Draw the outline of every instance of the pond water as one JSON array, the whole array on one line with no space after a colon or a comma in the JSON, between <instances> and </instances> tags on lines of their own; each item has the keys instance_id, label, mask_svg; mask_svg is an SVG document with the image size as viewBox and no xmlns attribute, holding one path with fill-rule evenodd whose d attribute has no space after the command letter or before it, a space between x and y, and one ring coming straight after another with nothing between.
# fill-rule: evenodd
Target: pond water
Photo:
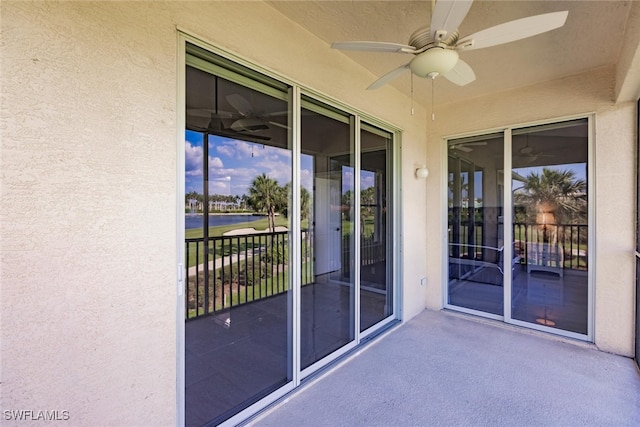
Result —
<instances>
[{"instance_id":1,"label":"pond water","mask_svg":"<svg viewBox=\"0 0 640 427\"><path fill-rule=\"evenodd\" d=\"M244 223L263 219L266 217L261 215L243 214L209 214L209 226L216 226L236 224ZM185 229L203 228L203 214L185 214Z\"/></svg>"}]
</instances>

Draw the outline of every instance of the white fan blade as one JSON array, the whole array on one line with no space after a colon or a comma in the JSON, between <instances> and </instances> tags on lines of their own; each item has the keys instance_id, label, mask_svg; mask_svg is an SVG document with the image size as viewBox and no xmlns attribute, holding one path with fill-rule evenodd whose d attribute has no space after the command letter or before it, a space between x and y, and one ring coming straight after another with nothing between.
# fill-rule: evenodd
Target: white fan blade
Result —
<instances>
[{"instance_id":1,"label":"white fan blade","mask_svg":"<svg viewBox=\"0 0 640 427\"><path fill-rule=\"evenodd\" d=\"M245 98L238 94L232 94L225 96L230 105L239 112L242 116L248 116L252 111L252 106Z\"/></svg>"},{"instance_id":2,"label":"white fan blade","mask_svg":"<svg viewBox=\"0 0 640 427\"><path fill-rule=\"evenodd\" d=\"M335 42L330 46L335 49L344 50L364 51L383 52L412 53L417 50L413 46L396 43L367 41L352 41L348 42Z\"/></svg>"},{"instance_id":3,"label":"white fan blade","mask_svg":"<svg viewBox=\"0 0 640 427\"><path fill-rule=\"evenodd\" d=\"M476 78L475 74L471 67L463 60L459 59L453 69L443 75L446 79L459 86L464 86L474 81Z\"/></svg>"},{"instance_id":4,"label":"white fan blade","mask_svg":"<svg viewBox=\"0 0 640 427\"><path fill-rule=\"evenodd\" d=\"M537 35L564 26L569 11L562 11L532 16L504 23L475 33L460 40L456 45L456 49L470 50L484 48L507 43Z\"/></svg>"},{"instance_id":5,"label":"white fan blade","mask_svg":"<svg viewBox=\"0 0 640 427\"><path fill-rule=\"evenodd\" d=\"M256 118L241 118L232 123L230 127L233 130L239 132L255 132L268 129L268 127L266 123L260 119Z\"/></svg>"},{"instance_id":6,"label":"white fan blade","mask_svg":"<svg viewBox=\"0 0 640 427\"><path fill-rule=\"evenodd\" d=\"M456 30L459 26L466 16L472 4L472 0L438 0L433 11L430 27L431 35L434 40L442 39L446 37L446 35ZM442 37L438 38L436 37L437 33L441 33Z\"/></svg>"},{"instance_id":7,"label":"white fan blade","mask_svg":"<svg viewBox=\"0 0 640 427\"><path fill-rule=\"evenodd\" d=\"M473 150L472 148L469 148L463 145L455 145L450 148L467 153L474 151Z\"/></svg>"},{"instance_id":8,"label":"white fan blade","mask_svg":"<svg viewBox=\"0 0 640 427\"><path fill-rule=\"evenodd\" d=\"M274 126L284 129L289 129L289 126L282 124L278 122L272 121L268 121L267 123Z\"/></svg>"},{"instance_id":9,"label":"white fan blade","mask_svg":"<svg viewBox=\"0 0 640 427\"><path fill-rule=\"evenodd\" d=\"M237 114L235 115L232 113L224 111L216 111L215 109L199 108L187 108L187 115L194 117L205 118L210 118L213 116L219 118L230 118L237 117Z\"/></svg>"},{"instance_id":10,"label":"white fan blade","mask_svg":"<svg viewBox=\"0 0 640 427\"><path fill-rule=\"evenodd\" d=\"M382 86L397 77L405 71L409 69L409 63L401 66L389 72L381 77L370 85L366 90L373 90L378 88Z\"/></svg>"}]
</instances>

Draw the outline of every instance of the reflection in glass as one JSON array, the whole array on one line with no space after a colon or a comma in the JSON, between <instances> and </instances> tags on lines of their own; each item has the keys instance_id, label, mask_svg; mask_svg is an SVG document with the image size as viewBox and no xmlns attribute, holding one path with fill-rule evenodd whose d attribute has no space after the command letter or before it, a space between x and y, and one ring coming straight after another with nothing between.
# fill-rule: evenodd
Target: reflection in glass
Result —
<instances>
[{"instance_id":1,"label":"reflection in glass","mask_svg":"<svg viewBox=\"0 0 640 427\"><path fill-rule=\"evenodd\" d=\"M360 210L361 214L360 283L360 331L364 330L393 314L393 290L391 254L391 240L388 233L390 229L387 203L390 196L391 134L364 125L361 134Z\"/></svg>"},{"instance_id":2,"label":"reflection in glass","mask_svg":"<svg viewBox=\"0 0 640 427\"><path fill-rule=\"evenodd\" d=\"M503 316L504 245L503 236L502 198L503 186L503 134L494 134L480 137L452 140L448 147L448 240L449 244L448 261L448 304Z\"/></svg>"},{"instance_id":3,"label":"reflection in glass","mask_svg":"<svg viewBox=\"0 0 640 427\"><path fill-rule=\"evenodd\" d=\"M286 214L290 205L287 188L292 176L291 152L288 136L287 91L271 88L271 95L243 86L193 67L186 68L185 193L185 249L187 272L185 291L185 341L186 425L218 424L292 380L291 348L292 302L289 279L289 224Z\"/></svg>"},{"instance_id":4,"label":"reflection in glass","mask_svg":"<svg viewBox=\"0 0 640 427\"><path fill-rule=\"evenodd\" d=\"M587 334L588 314L588 205L587 190L588 127L586 119L517 130L513 132L513 175L512 179L514 231L514 252L517 256L522 271L513 277L512 298L512 318L544 326L561 329L581 334Z\"/></svg>"},{"instance_id":5,"label":"reflection in glass","mask_svg":"<svg viewBox=\"0 0 640 427\"><path fill-rule=\"evenodd\" d=\"M301 122L301 150L304 155L301 161L301 184L309 193L309 220L302 224L302 249L303 263L302 272L300 341L301 349L301 369L306 368L353 340L355 336L355 301L354 272L351 264L354 247L353 211L354 207L354 148L351 136L352 129L350 117L304 97Z\"/></svg>"}]
</instances>

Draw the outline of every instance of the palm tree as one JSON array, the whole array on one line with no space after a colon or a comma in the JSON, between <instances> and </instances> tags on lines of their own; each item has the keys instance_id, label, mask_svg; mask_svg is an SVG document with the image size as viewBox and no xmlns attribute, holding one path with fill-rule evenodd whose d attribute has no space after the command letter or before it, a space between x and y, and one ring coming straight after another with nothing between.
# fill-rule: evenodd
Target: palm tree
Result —
<instances>
[{"instance_id":1,"label":"palm tree","mask_svg":"<svg viewBox=\"0 0 640 427\"><path fill-rule=\"evenodd\" d=\"M543 168L541 174L533 172L527 175L523 186L517 189L513 196L516 206L521 206L525 208L527 222L542 225L546 231L546 224L562 224L581 223L586 221L587 214L586 183L583 179L576 178L575 172L568 170L558 170Z\"/></svg>"},{"instance_id":2,"label":"palm tree","mask_svg":"<svg viewBox=\"0 0 640 427\"><path fill-rule=\"evenodd\" d=\"M266 212L268 216L269 225L269 229L272 233L275 229L275 214L277 209L283 205L283 188L278 185L277 181L269 177L263 173L255 178L252 182L248 190L249 194L248 203L255 211L262 212ZM286 205L286 194L284 201Z\"/></svg>"},{"instance_id":3,"label":"palm tree","mask_svg":"<svg viewBox=\"0 0 640 427\"><path fill-rule=\"evenodd\" d=\"M241 209L246 210L248 205L248 196L245 194L244 193L241 197Z\"/></svg>"},{"instance_id":4,"label":"palm tree","mask_svg":"<svg viewBox=\"0 0 640 427\"><path fill-rule=\"evenodd\" d=\"M309 218L310 210L311 197L310 193L306 188L301 186L300 189L300 200L301 220L305 220L305 219Z\"/></svg>"},{"instance_id":5,"label":"palm tree","mask_svg":"<svg viewBox=\"0 0 640 427\"><path fill-rule=\"evenodd\" d=\"M311 200L311 194L305 187L301 187L300 190L300 219L303 220L307 219L309 216L309 212ZM282 188L283 194L279 201L283 206L277 206L278 210L282 213L288 218L289 216L289 210L288 201L291 194L291 181Z\"/></svg>"}]
</instances>

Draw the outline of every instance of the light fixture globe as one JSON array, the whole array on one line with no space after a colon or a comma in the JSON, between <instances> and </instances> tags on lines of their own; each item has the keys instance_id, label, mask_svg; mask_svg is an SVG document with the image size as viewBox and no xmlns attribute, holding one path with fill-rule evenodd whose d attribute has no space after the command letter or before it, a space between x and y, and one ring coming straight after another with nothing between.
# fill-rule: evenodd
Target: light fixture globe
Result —
<instances>
[{"instance_id":1,"label":"light fixture globe","mask_svg":"<svg viewBox=\"0 0 640 427\"><path fill-rule=\"evenodd\" d=\"M429 171L427 167L425 166L420 166L415 170L415 174L416 178L422 179L426 179L428 177L429 173Z\"/></svg>"},{"instance_id":2,"label":"light fixture globe","mask_svg":"<svg viewBox=\"0 0 640 427\"><path fill-rule=\"evenodd\" d=\"M453 50L438 47L434 47L414 57L414 58L410 63L410 68L413 73L420 77L435 77L449 72L456 64L458 62L459 56L457 52Z\"/></svg>"}]
</instances>

